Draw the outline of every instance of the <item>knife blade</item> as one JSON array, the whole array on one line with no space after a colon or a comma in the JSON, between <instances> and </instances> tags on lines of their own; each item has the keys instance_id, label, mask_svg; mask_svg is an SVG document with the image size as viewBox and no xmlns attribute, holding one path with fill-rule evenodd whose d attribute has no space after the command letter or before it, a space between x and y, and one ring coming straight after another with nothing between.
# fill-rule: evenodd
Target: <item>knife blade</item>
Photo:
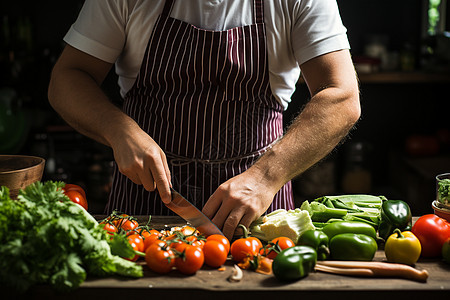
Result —
<instances>
[{"instance_id":1,"label":"knife blade","mask_svg":"<svg viewBox=\"0 0 450 300\"><path fill-rule=\"evenodd\" d=\"M172 188L171 187L172 202L165 204L167 207L185 220L193 226L201 233L207 236L214 234L218 234L223 235L220 229L205 215L196 207L184 197Z\"/></svg>"}]
</instances>

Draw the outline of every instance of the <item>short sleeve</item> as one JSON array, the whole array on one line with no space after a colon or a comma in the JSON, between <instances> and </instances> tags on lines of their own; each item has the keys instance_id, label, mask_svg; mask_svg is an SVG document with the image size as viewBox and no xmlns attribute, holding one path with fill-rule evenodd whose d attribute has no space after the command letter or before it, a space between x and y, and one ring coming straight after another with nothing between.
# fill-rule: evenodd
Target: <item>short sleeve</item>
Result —
<instances>
[{"instance_id":1,"label":"short sleeve","mask_svg":"<svg viewBox=\"0 0 450 300\"><path fill-rule=\"evenodd\" d=\"M126 37L125 30L128 10L126 1L116 0L118 1L96 0L86 0L75 23L70 28L64 38L66 43L79 50L110 63L114 63L120 55L125 44Z\"/></svg>"},{"instance_id":2,"label":"short sleeve","mask_svg":"<svg viewBox=\"0 0 450 300\"><path fill-rule=\"evenodd\" d=\"M347 36L347 31L342 22L336 0L303 0L297 2L294 8L295 19L292 32L292 46L297 62L301 64L315 57L331 52L344 49L349 49L350 47Z\"/></svg>"}]
</instances>

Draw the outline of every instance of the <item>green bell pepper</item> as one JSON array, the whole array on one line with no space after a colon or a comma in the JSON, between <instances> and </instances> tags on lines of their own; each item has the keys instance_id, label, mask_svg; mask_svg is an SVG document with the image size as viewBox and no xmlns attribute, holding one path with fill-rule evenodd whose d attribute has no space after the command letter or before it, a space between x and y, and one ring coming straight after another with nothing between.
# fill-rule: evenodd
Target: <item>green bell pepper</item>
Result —
<instances>
[{"instance_id":1,"label":"green bell pepper","mask_svg":"<svg viewBox=\"0 0 450 300\"><path fill-rule=\"evenodd\" d=\"M307 276L310 272L314 270L317 259L317 253L312 247L308 246L293 246L295 247L288 248L282 251L277 255L273 261L272 266L272 271L274 275L278 280L283 281L295 281Z\"/></svg>"},{"instance_id":2,"label":"green bell pepper","mask_svg":"<svg viewBox=\"0 0 450 300\"><path fill-rule=\"evenodd\" d=\"M374 255L378 249L377 243L375 239L367 235L364 234L346 233L335 235L330 241L330 255L332 259L339 260L364 261L369 261L373 260Z\"/></svg>"},{"instance_id":3,"label":"green bell pepper","mask_svg":"<svg viewBox=\"0 0 450 300\"><path fill-rule=\"evenodd\" d=\"M309 246L315 249L317 253L317 260L326 260L329 256L330 253L329 248L329 239L327 235L323 232L319 230L307 230L302 234L298 240L297 245Z\"/></svg>"},{"instance_id":4,"label":"green bell pepper","mask_svg":"<svg viewBox=\"0 0 450 300\"><path fill-rule=\"evenodd\" d=\"M346 233L351 233L364 234L369 236L376 240L377 239L377 235L376 231L374 227L364 222L356 221L337 221L339 222L334 222L327 225L322 228L322 231L327 235L330 240L336 235Z\"/></svg>"},{"instance_id":5,"label":"green bell pepper","mask_svg":"<svg viewBox=\"0 0 450 300\"><path fill-rule=\"evenodd\" d=\"M397 227L400 231L407 231L411 230L412 222L412 214L409 205L405 202L401 200L388 200L383 203L381 208L380 223L378 229L379 236L385 240L391 235Z\"/></svg>"}]
</instances>

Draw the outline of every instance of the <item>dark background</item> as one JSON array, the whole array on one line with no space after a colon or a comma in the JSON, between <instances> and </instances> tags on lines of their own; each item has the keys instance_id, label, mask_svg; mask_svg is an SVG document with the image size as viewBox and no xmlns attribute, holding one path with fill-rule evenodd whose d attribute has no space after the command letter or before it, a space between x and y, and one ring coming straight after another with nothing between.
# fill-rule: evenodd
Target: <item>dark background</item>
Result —
<instances>
[{"instance_id":1,"label":"dark background","mask_svg":"<svg viewBox=\"0 0 450 300\"><path fill-rule=\"evenodd\" d=\"M304 199L313 199L327 194L366 193L385 196L392 199L403 199L410 204L415 215L432 212L431 205L435 192L434 175L450 171L448 110L450 75L448 59L437 54L437 38L424 35L424 14L426 10L422 0L338 0L343 22L347 28L354 62L370 62L371 73L359 72L361 93L362 117L346 141L321 162L294 180L294 189L298 206ZM62 180L82 185L87 191L91 213L101 213L105 204L109 190L112 153L109 149L82 136L68 127L50 107L47 98L47 88L51 69L63 47L62 38L76 18L83 1L43 1L18 0L1 2L0 79L1 97L10 99L13 112L19 116L13 130L0 143L6 144L5 140L18 139L17 144L9 149L0 147L0 153L8 154L15 153L41 156L48 159L43 179ZM285 113L286 128L310 97L305 84L300 81L289 108ZM378 59L368 58L365 47L373 41L380 41L386 51L397 58L387 71ZM120 103L115 75L111 73L103 87L113 101ZM347 180L352 173L355 177L346 184Z\"/></svg>"}]
</instances>

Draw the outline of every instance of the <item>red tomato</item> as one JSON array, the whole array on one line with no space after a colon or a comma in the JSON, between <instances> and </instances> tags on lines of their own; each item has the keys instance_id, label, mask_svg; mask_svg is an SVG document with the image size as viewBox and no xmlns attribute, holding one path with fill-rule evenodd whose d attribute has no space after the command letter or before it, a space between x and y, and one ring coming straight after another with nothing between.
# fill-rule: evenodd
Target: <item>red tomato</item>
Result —
<instances>
[{"instance_id":1,"label":"red tomato","mask_svg":"<svg viewBox=\"0 0 450 300\"><path fill-rule=\"evenodd\" d=\"M159 234L151 234L151 235L145 238L144 241L144 253L153 243L161 241L160 239L161 235Z\"/></svg>"},{"instance_id":2,"label":"red tomato","mask_svg":"<svg viewBox=\"0 0 450 300\"><path fill-rule=\"evenodd\" d=\"M186 243L182 241L178 241L170 244L170 248L176 250L175 253L182 253L189 244Z\"/></svg>"},{"instance_id":3,"label":"red tomato","mask_svg":"<svg viewBox=\"0 0 450 300\"><path fill-rule=\"evenodd\" d=\"M165 242L159 241L158 243L154 243L146 250L145 254L145 258L147 266L153 271L160 274L165 274L171 271L175 264L175 257L173 251L169 248Z\"/></svg>"},{"instance_id":4,"label":"red tomato","mask_svg":"<svg viewBox=\"0 0 450 300\"><path fill-rule=\"evenodd\" d=\"M199 248L191 245L187 245L184 249L182 253L175 259L175 266L182 274L191 275L196 273L202 266L204 262L204 255L203 250Z\"/></svg>"},{"instance_id":5,"label":"red tomato","mask_svg":"<svg viewBox=\"0 0 450 300\"><path fill-rule=\"evenodd\" d=\"M84 198L86 198L86 194L84 190L81 186L74 184L66 184L63 189L64 192L67 192L73 190L77 191L81 194L82 194Z\"/></svg>"},{"instance_id":6,"label":"red tomato","mask_svg":"<svg viewBox=\"0 0 450 300\"><path fill-rule=\"evenodd\" d=\"M257 238L253 237L248 237L248 239L252 242L253 246L257 249L257 253L259 253L259 251L262 247L263 248L262 242Z\"/></svg>"},{"instance_id":7,"label":"red tomato","mask_svg":"<svg viewBox=\"0 0 450 300\"><path fill-rule=\"evenodd\" d=\"M152 235L156 235L160 236L161 235L160 232L154 229L150 230L143 228L145 229L139 228L136 229L130 232L134 232L142 236L143 238L144 239Z\"/></svg>"},{"instance_id":8,"label":"red tomato","mask_svg":"<svg viewBox=\"0 0 450 300\"><path fill-rule=\"evenodd\" d=\"M191 245L196 247L203 248L205 244L205 240L201 239L199 239L191 243Z\"/></svg>"},{"instance_id":9,"label":"red tomato","mask_svg":"<svg viewBox=\"0 0 450 300\"><path fill-rule=\"evenodd\" d=\"M422 248L421 256L426 257L437 257L441 255L442 246L446 240L450 238L450 223L443 219L433 214L426 214L428 215L421 216L414 224L411 230L416 236L419 240L421 244Z\"/></svg>"},{"instance_id":10,"label":"red tomato","mask_svg":"<svg viewBox=\"0 0 450 300\"><path fill-rule=\"evenodd\" d=\"M172 234L168 235L164 235L164 240L169 242L169 243L178 239L178 236L175 234Z\"/></svg>"},{"instance_id":11,"label":"red tomato","mask_svg":"<svg viewBox=\"0 0 450 300\"><path fill-rule=\"evenodd\" d=\"M280 237L273 239L268 245L268 247L263 248L260 250L260 254L266 256L267 258L274 259L277 255L280 252L285 249L295 246L295 244L290 238L286 237Z\"/></svg>"},{"instance_id":12,"label":"red tomato","mask_svg":"<svg viewBox=\"0 0 450 300\"><path fill-rule=\"evenodd\" d=\"M86 210L88 209L88 204L86 198L79 192L75 190L68 190L70 191L65 191L65 195L73 202L80 205L82 207Z\"/></svg>"},{"instance_id":13,"label":"red tomato","mask_svg":"<svg viewBox=\"0 0 450 300\"><path fill-rule=\"evenodd\" d=\"M262 243L257 239L253 237L245 238L245 237L237 240L232 243L231 246L230 250L234 261L239 262L243 261L246 257L250 256L254 256L257 255L262 247Z\"/></svg>"},{"instance_id":14,"label":"red tomato","mask_svg":"<svg viewBox=\"0 0 450 300\"><path fill-rule=\"evenodd\" d=\"M135 235L131 235L127 236L127 238L130 244L135 251L143 252L144 250L144 241L142 237L138 234L133 234ZM136 261L139 257L139 255L136 255L132 258L130 259L126 258L131 261Z\"/></svg>"},{"instance_id":15,"label":"red tomato","mask_svg":"<svg viewBox=\"0 0 450 300\"><path fill-rule=\"evenodd\" d=\"M204 248L203 247L205 243L205 240L192 235L188 236L183 240L186 242L186 243L200 248Z\"/></svg>"},{"instance_id":16,"label":"red tomato","mask_svg":"<svg viewBox=\"0 0 450 300\"><path fill-rule=\"evenodd\" d=\"M139 225L136 219L130 216L123 214L125 215L121 215L119 219L113 221L113 223L116 227L121 228L125 231L127 232L133 230L135 230Z\"/></svg>"},{"instance_id":17,"label":"red tomato","mask_svg":"<svg viewBox=\"0 0 450 300\"><path fill-rule=\"evenodd\" d=\"M191 235L186 237L185 238L184 240L189 243L193 243L197 241L199 239L195 236Z\"/></svg>"},{"instance_id":18,"label":"red tomato","mask_svg":"<svg viewBox=\"0 0 450 300\"><path fill-rule=\"evenodd\" d=\"M158 230L152 229L150 230L145 227L142 227L138 226L138 227L132 230L127 232L127 235L136 234L137 234L141 235L144 239L149 236L156 233L156 234L160 234Z\"/></svg>"},{"instance_id":19,"label":"red tomato","mask_svg":"<svg viewBox=\"0 0 450 300\"><path fill-rule=\"evenodd\" d=\"M215 268L217 268L223 265L226 261L228 254L227 248L220 242L216 240L208 240L203 247L203 250L205 259L205 263L209 266Z\"/></svg>"},{"instance_id":20,"label":"red tomato","mask_svg":"<svg viewBox=\"0 0 450 300\"><path fill-rule=\"evenodd\" d=\"M103 229L107 231L108 234L112 235L118 231L118 230L113 224L106 222L101 222L103 223L99 223L103 226Z\"/></svg>"},{"instance_id":21,"label":"red tomato","mask_svg":"<svg viewBox=\"0 0 450 300\"><path fill-rule=\"evenodd\" d=\"M228 239L224 236L219 234L214 234L207 237L207 242L213 240L217 241L223 244L225 247L227 254L229 253L230 249L230 243Z\"/></svg>"},{"instance_id":22,"label":"red tomato","mask_svg":"<svg viewBox=\"0 0 450 300\"><path fill-rule=\"evenodd\" d=\"M151 230L145 229L140 232L141 236L143 236L143 238L145 238L151 235L156 235L161 236L161 234L158 230L154 229L149 229Z\"/></svg>"}]
</instances>

